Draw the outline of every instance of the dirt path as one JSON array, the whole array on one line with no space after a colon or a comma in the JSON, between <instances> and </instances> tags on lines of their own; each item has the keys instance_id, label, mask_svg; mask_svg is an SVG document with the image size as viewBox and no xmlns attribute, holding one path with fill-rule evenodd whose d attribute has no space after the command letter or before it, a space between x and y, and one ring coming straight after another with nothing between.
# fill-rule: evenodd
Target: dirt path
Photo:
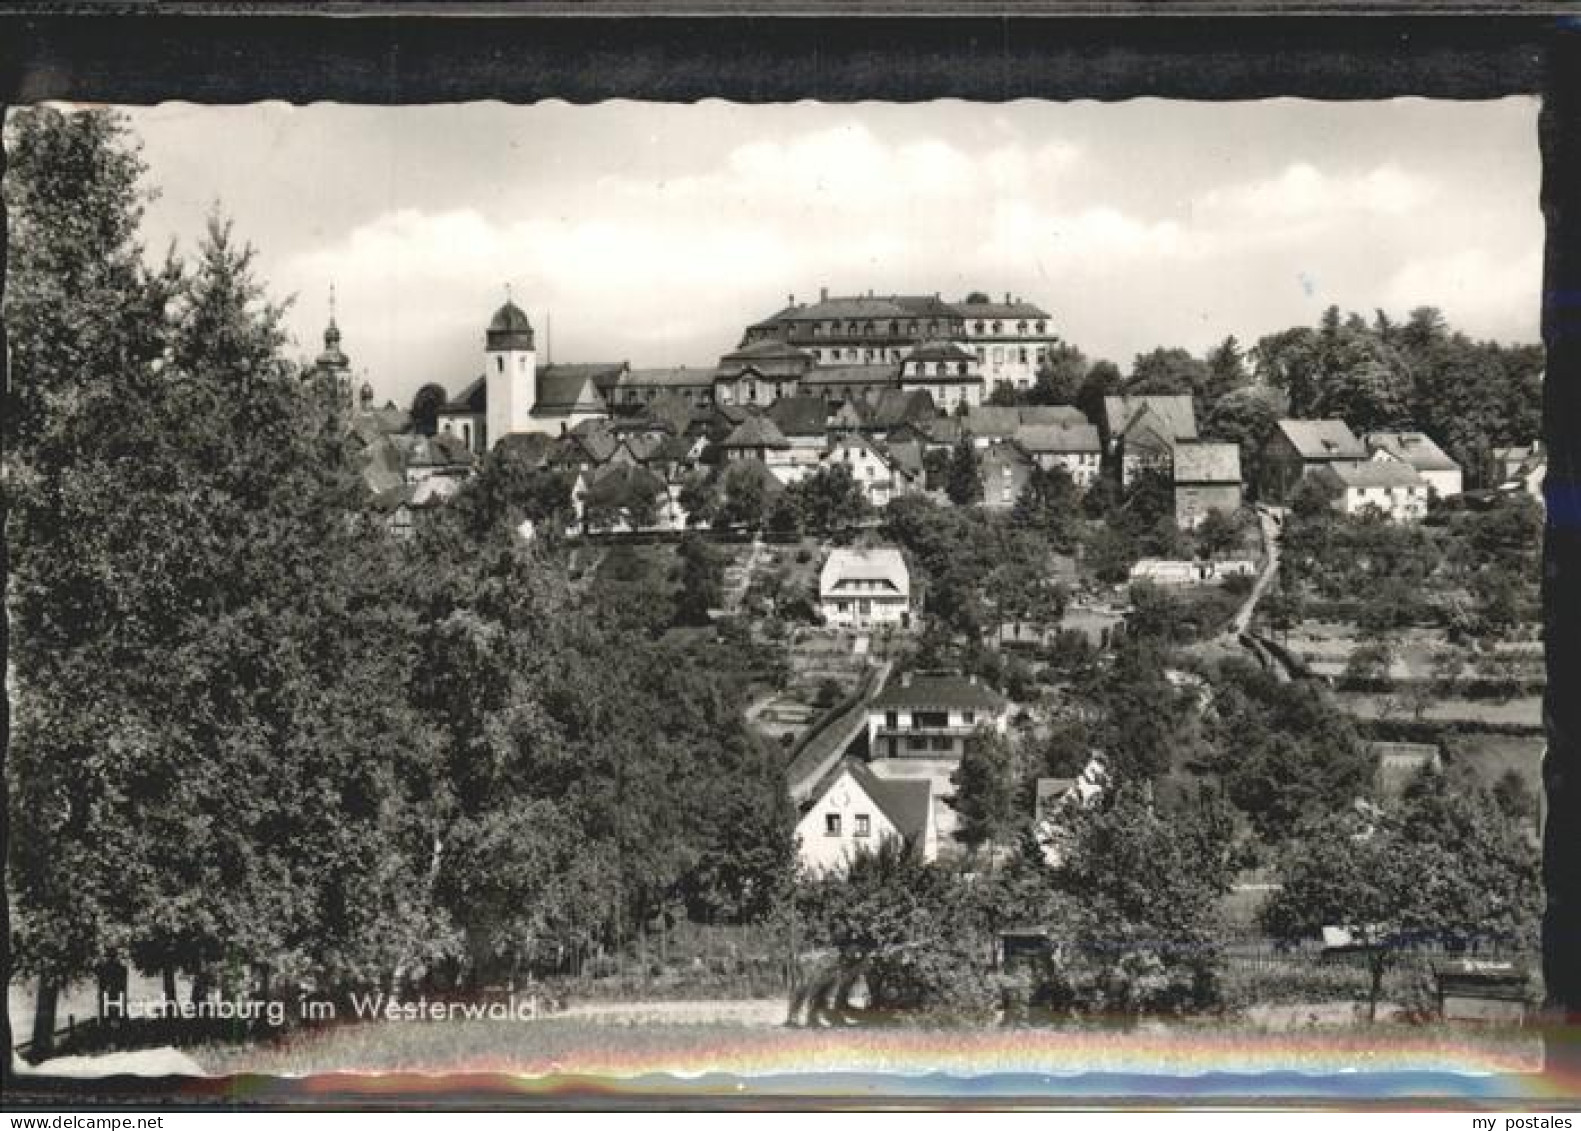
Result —
<instances>
[{"instance_id":1,"label":"dirt path","mask_svg":"<svg viewBox=\"0 0 1581 1131\"><path fill-rule=\"evenodd\" d=\"M1280 560L1279 555L1280 526L1269 511L1259 506L1256 511L1261 529L1264 548L1264 565L1244 603L1231 622L1228 633L1238 637L1247 631L1259 601L1278 574Z\"/></svg>"}]
</instances>

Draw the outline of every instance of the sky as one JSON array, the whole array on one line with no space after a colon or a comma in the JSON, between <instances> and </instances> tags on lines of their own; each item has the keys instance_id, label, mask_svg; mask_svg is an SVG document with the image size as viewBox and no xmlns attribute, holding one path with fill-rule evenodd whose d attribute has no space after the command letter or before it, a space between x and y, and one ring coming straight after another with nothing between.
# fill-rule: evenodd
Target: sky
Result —
<instances>
[{"instance_id":1,"label":"sky","mask_svg":"<svg viewBox=\"0 0 1581 1131\"><path fill-rule=\"evenodd\" d=\"M1062 338L1127 370L1135 354L1164 345L1201 353L1232 333L1247 347L1262 334L1315 321L1330 303L1369 314L1433 304L1467 334L1507 341L1537 340L1542 248L1535 98L1487 102L1250 102L822 104L634 103L381 107L171 104L127 111L157 193L143 224L150 255L194 245L216 206L258 251L258 271L276 297L294 297L287 319L296 357L318 352L333 290L344 349L378 396L402 404L430 380L455 393L482 370L483 329L509 288L537 327L539 351L560 362L628 360L635 367L714 364L750 323L819 293L1012 293L1044 306Z\"/></svg>"}]
</instances>

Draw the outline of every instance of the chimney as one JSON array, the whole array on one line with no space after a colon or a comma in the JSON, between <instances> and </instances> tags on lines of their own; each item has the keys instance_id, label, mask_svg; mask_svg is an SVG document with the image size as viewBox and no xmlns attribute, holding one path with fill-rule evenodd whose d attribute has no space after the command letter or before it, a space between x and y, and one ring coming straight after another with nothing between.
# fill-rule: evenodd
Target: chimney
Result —
<instances>
[{"instance_id":1,"label":"chimney","mask_svg":"<svg viewBox=\"0 0 1581 1131\"><path fill-rule=\"evenodd\" d=\"M910 687L912 680L912 673L908 671L902 674L901 679L901 687Z\"/></svg>"},{"instance_id":2,"label":"chimney","mask_svg":"<svg viewBox=\"0 0 1581 1131\"><path fill-rule=\"evenodd\" d=\"M794 293L789 293L787 296L787 306L795 306L795 298Z\"/></svg>"},{"instance_id":3,"label":"chimney","mask_svg":"<svg viewBox=\"0 0 1581 1131\"><path fill-rule=\"evenodd\" d=\"M827 303L829 296L827 285L820 288L820 302Z\"/></svg>"},{"instance_id":4,"label":"chimney","mask_svg":"<svg viewBox=\"0 0 1581 1131\"><path fill-rule=\"evenodd\" d=\"M1010 306L1011 302L1011 292L1005 292L1005 304Z\"/></svg>"},{"instance_id":5,"label":"chimney","mask_svg":"<svg viewBox=\"0 0 1581 1131\"><path fill-rule=\"evenodd\" d=\"M978 675L974 673L968 676L968 680L969 684L976 686L978 682Z\"/></svg>"}]
</instances>

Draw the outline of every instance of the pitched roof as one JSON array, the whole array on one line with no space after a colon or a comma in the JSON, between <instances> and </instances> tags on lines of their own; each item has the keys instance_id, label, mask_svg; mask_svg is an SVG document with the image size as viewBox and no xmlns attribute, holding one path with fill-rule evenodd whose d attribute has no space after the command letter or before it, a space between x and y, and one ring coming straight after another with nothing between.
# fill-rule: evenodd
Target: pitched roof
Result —
<instances>
[{"instance_id":1,"label":"pitched roof","mask_svg":"<svg viewBox=\"0 0 1581 1131\"><path fill-rule=\"evenodd\" d=\"M391 438L397 441L407 468L429 468L468 467L474 463L474 456L464 442L454 434L438 433L432 437L407 435Z\"/></svg>"},{"instance_id":2,"label":"pitched roof","mask_svg":"<svg viewBox=\"0 0 1581 1131\"><path fill-rule=\"evenodd\" d=\"M925 471L922 442L916 440L898 441L892 440L884 445L895 467L911 478L920 478Z\"/></svg>"},{"instance_id":3,"label":"pitched roof","mask_svg":"<svg viewBox=\"0 0 1581 1131\"><path fill-rule=\"evenodd\" d=\"M932 808L932 783L927 777L890 779L880 777L860 762L853 762L851 775L881 810L889 821L906 841L920 846L925 837Z\"/></svg>"},{"instance_id":4,"label":"pitched roof","mask_svg":"<svg viewBox=\"0 0 1581 1131\"><path fill-rule=\"evenodd\" d=\"M814 788L802 806L803 813L810 810L847 775L865 793L904 840L919 847L925 838L932 809L932 784L926 777L892 779L880 777L856 758L844 758L833 767Z\"/></svg>"},{"instance_id":5,"label":"pitched roof","mask_svg":"<svg viewBox=\"0 0 1581 1131\"><path fill-rule=\"evenodd\" d=\"M1014 440L998 440L989 444L980 457L980 467L985 471L992 466L998 466L1005 463L1017 463L1031 466L1034 462L1030 453Z\"/></svg>"},{"instance_id":6,"label":"pitched roof","mask_svg":"<svg viewBox=\"0 0 1581 1131\"><path fill-rule=\"evenodd\" d=\"M439 410L439 414L474 414L483 413L486 409L486 380L484 376L479 376L459 392L457 396L446 402Z\"/></svg>"},{"instance_id":7,"label":"pitched roof","mask_svg":"<svg viewBox=\"0 0 1581 1131\"><path fill-rule=\"evenodd\" d=\"M1091 424L1086 415L1078 408L1068 405L1039 405L1037 406L1022 406L1019 410L1021 422L1025 425L1050 425L1083 426Z\"/></svg>"},{"instance_id":8,"label":"pitched roof","mask_svg":"<svg viewBox=\"0 0 1581 1131\"><path fill-rule=\"evenodd\" d=\"M1368 432L1364 438L1366 446L1375 453L1381 451L1408 464L1418 471L1450 471L1459 470L1459 465L1445 453L1429 436L1419 431Z\"/></svg>"},{"instance_id":9,"label":"pitched roof","mask_svg":"<svg viewBox=\"0 0 1581 1131\"><path fill-rule=\"evenodd\" d=\"M907 354L905 360L910 361L966 361L973 362L977 360L976 355L953 341L945 340L931 340L920 344Z\"/></svg>"},{"instance_id":10,"label":"pitched roof","mask_svg":"<svg viewBox=\"0 0 1581 1131\"><path fill-rule=\"evenodd\" d=\"M1427 488L1426 481L1412 468L1404 464L1392 461L1335 462L1322 468L1316 473L1331 483L1338 483L1341 487L1358 489L1373 488Z\"/></svg>"},{"instance_id":11,"label":"pitched roof","mask_svg":"<svg viewBox=\"0 0 1581 1131\"><path fill-rule=\"evenodd\" d=\"M869 702L869 710L918 709L980 710L996 714L1009 706L1004 699L979 683L976 678L950 673L923 673L919 672L890 677L883 690Z\"/></svg>"},{"instance_id":12,"label":"pitched roof","mask_svg":"<svg viewBox=\"0 0 1581 1131\"><path fill-rule=\"evenodd\" d=\"M1285 437L1304 460L1366 460L1369 453L1343 420L1335 419L1311 420L1284 419L1277 422L1276 428Z\"/></svg>"},{"instance_id":13,"label":"pitched roof","mask_svg":"<svg viewBox=\"0 0 1581 1131\"><path fill-rule=\"evenodd\" d=\"M851 580L884 581L899 595L909 595L909 573L899 550L893 547L871 547L867 548L837 548L831 551L820 572L819 589L821 594L831 593L840 582Z\"/></svg>"},{"instance_id":14,"label":"pitched roof","mask_svg":"<svg viewBox=\"0 0 1581 1131\"><path fill-rule=\"evenodd\" d=\"M402 454L393 437L379 436L359 453L361 478L368 489L378 500L405 486Z\"/></svg>"},{"instance_id":15,"label":"pitched roof","mask_svg":"<svg viewBox=\"0 0 1581 1131\"><path fill-rule=\"evenodd\" d=\"M601 421L595 421L596 427L584 427L580 426L559 438L549 457L549 462L555 464L582 464L601 465L613 457L620 445L620 439Z\"/></svg>"},{"instance_id":16,"label":"pitched roof","mask_svg":"<svg viewBox=\"0 0 1581 1131\"><path fill-rule=\"evenodd\" d=\"M1047 320L1051 315L1035 304L1019 300L1008 302L971 302L963 301L950 304L952 309L963 318L974 320L986 318L1012 319Z\"/></svg>"},{"instance_id":17,"label":"pitched roof","mask_svg":"<svg viewBox=\"0 0 1581 1131\"><path fill-rule=\"evenodd\" d=\"M1192 398L1188 395L1166 395L1105 396L1104 401L1104 425L1109 437L1126 437L1134 425L1142 422L1141 418L1149 418L1145 422L1167 440L1193 439L1198 435Z\"/></svg>"},{"instance_id":18,"label":"pitched roof","mask_svg":"<svg viewBox=\"0 0 1581 1131\"><path fill-rule=\"evenodd\" d=\"M827 404L821 397L799 395L779 398L767 409L766 416L785 437L795 436L824 435L827 429L829 412Z\"/></svg>"},{"instance_id":19,"label":"pitched roof","mask_svg":"<svg viewBox=\"0 0 1581 1131\"><path fill-rule=\"evenodd\" d=\"M1008 438L1014 435L1021 426L1020 409L1013 407L983 405L970 407L963 419L965 430L975 437L989 438L993 437Z\"/></svg>"},{"instance_id":20,"label":"pitched roof","mask_svg":"<svg viewBox=\"0 0 1581 1131\"><path fill-rule=\"evenodd\" d=\"M605 402L595 383L596 376L608 372L607 367L577 365L573 366L552 366L539 371L537 375L536 399L531 411L533 415L562 415L574 410L587 411L604 411Z\"/></svg>"},{"instance_id":21,"label":"pitched roof","mask_svg":"<svg viewBox=\"0 0 1581 1131\"><path fill-rule=\"evenodd\" d=\"M868 423L872 414L872 407L864 398L853 398L850 400L842 401L830 416L828 427L832 430L851 430L860 429Z\"/></svg>"},{"instance_id":22,"label":"pitched roof","mask_svg":"<svg viewBox=\"0 0 1581 1131\"><path fill-rule=\"evenodd\" d=\"M547 463L551 453L558 443L558 438L544 433L508 433L497 441L495 448L497 452L506 453L529 466L540 467Z\"/></svg>"},{"instance_id":23,"label":"pitched roof","mask_svg":"<svg viewBox=\"0 0 1581 1131\"><path fill-rule=\"evenodd\" d=\"M753 324L754 328L770 327L789 321L856 321L924 318L959 317L954 308L936 295L875 295L871 293L864 295L840 296L825 296L817 302L787 305L769 317Z\"/></svg>"},{"instance_id":24,"label":"pitched roof","mask_svg":"<svg viewBox=\"0 0 1581 1131\"><path fill-rule=\"evenodd\" d=\"M1173 466L1175 483L1241 483L1240 447L1233 443L1190 442L1176 445Z\"/></svg>"},{"instance_id":25,"label":"pitched roof","mask_svg":"<svg viewBox=\"0 0 1581 1131\"><path fill-rule=\"evenodd\" d=\"M789 447L789 442L773 421L763 416L749 416L736 427L720 444L725 448L772 448L779 449Z\"/></svg>"},{"instance_id":26,"label":"pitched roof","mask_svg":"<svg viewBox=\"0 0 1581 1131\"><path fill-rule=\"evenodd\" d=\"M921 423L934 419L937 415L932 396L925 390L904 390L893 388L885 388L874 403L869 425L874 428L885 430L895 427L902 423Z\"/></svg>"},{"instance_id":27,"label":"pitched roof","mask_svg":"<svg viewBox=\"0 0 1581 1131\"><path fill-rule=\"evenodd\" d=\"M630 368L621 373L615 383L617 388L679 388L699 386L710 386L716 377L716 371L713 367L693 368L681 366L662 368Z\"/></svg>"},{"instance_id":28,"label":"pitched roof","mask_svg":"<svg viewBox=\"0 0 1581 1131\"><path fill-rule=\"evenodd\" d=\"M924 434L930 442L936 445L953 445L959 442L967 433L964 422L961 418L953 416L936 416L930 419L917 422L918 430Z\"/></svg>"},{"instance_id":29,"label":"pitched roof","mask_svg":"<svg viewBox=\"0 0 1581 1131\"><path fill-rule=\"evenodd\" d=\"M727 466L724 473L726 478L739 477L743 479L750 477L758 482L767 494L774 495L784 490L785 486L767 466L761 458L753 456L732 460Z\"/></svg>"},{"instance_id":30,"label":"pitched roof","mask_svg":"<svg viewBox=\"0 0 1581 1131\"><path fill-rule=\"evenodd\" d=\"M814 364L813 355L779 340L769 340L751 344L723 355L716 370L716 378L733 378L749 368L768 376L799 376Z\"/></svg>"},{"instance_id":31,"label":"pitched roof","mask_svg":"<svg viewBox=\"0 0 1581 1131\"><path fill-rule=\"evenodd\" d=\"M899 369L898 362L867 365L816 365L805 373L802 378L803 387L874 385L891 385L895 383Z\"/></svg>"},{"instance_id":32,"label":"pitched roof","mask_svg":"<svg viewBox=\"0 0 1581 1131\"><path fill-rule=\"evenodd\" d=\"M1101 447L1096 426L1088 424L1070 426L1043 424L1023 424L1014 435L1014 439L1029 452L1078 453L1100 453Z\"/></svg>"}]
</instances>

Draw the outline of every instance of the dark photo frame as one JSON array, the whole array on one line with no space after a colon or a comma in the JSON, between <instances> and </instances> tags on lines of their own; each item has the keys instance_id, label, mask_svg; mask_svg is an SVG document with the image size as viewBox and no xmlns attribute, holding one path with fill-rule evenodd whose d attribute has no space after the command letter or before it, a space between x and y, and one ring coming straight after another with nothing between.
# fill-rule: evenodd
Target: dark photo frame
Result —
<instances>
[{"instance_id":1,"label":"dark photo frame","mask_svg":"<svg viewBox=\"0 0 1581 1131\"><path fill-rule=\"evenodd\" d=\"M1030 2L945 4L900 0L849 13L832 4L688 3L393 3L247 4L0 4L0 106L49 101L144 105L169 100L229 105L269 99L398 105L493 99L518 104L557 98L579 104L619 98L672 102L719 98L749 103L963 100L1171 98L1236 101L1285 96L1340 101L1415 96L1456 101L1538 94L1546 233L1542 325L1547 354L1543 434L1548 454L1543 571L1546 759L1544 765L1544 1016L1551 1093L1575 1103L1581 1066L1581 664L1581 497L1576 473L1581 440L1581 22L1564 3L1314 2ZM6 1102L54 1109L72 1105L431 1105L561 1107L818 1106L832 1101L778 1094L771 1099L642 1091L615 1097L584 1080L560 1092L525 1092L505 1077L454 1077L439 1085L394 1081L375 1092L349 1080L303 1089L252 1082L113 1078L78 1082L16 1076L6 1068ZM1112 1081L1092 1092L994 1097L1015 1104L1140 1102ZM1301 1103L1299 1085L1281 1080L1272 1097L1248 1080L1246 1103ZM1149 1094L1189 1104L1191 1090L1150 1081ZM941 1100L896 1092L885 1102L939 1107ZM1316 1089L1319 1104L1378 1102ZM1501 1091L1488 1104L1537 1103Z\"/></svg>"}]
</instances>

